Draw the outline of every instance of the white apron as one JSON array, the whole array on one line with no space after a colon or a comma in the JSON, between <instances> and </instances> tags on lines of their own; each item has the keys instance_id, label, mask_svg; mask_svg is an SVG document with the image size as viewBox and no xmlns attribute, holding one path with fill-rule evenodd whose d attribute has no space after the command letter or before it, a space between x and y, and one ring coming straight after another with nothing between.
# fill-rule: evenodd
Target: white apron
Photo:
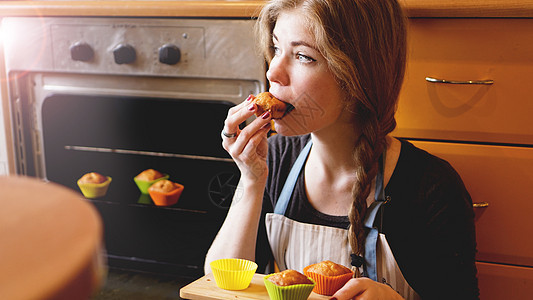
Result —
<instances>
[{"instance_id":1,"label":"white apron","mask_svg":"<svg viewBox=\"0 0 533 300\"><path fill-rule=\"evenodd\" d=\"M350 256L351 250L348 239L348 230L344 229L299 222L290 219L284 216L298 177L304 166L312 144L311 139L300 154L292 168L283 188L273 213L267 214L265 220L268 239L276 263L280 270L292 269L302 272L305 266L327 260L341 264L347 267L351 267L351 260ZM365 244L365 263L362 270L363 275L379 282L388 284L406 299L411 300L421 299L405 280L395 260L384 234L379 233L374 226L375 217L384 200L383 171L383 162L381 161L376 183L375 200L369 208L365 220L365 226L370 229Z\"/></svg>"}]
</instances>

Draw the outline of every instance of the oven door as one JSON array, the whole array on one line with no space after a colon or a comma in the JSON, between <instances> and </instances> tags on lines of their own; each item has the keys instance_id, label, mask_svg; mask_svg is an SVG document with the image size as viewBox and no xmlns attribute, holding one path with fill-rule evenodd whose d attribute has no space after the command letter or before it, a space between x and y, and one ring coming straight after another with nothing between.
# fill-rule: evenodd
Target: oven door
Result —
<instances>
[{"instance_id":1,"label":"oven door","mask_svg":"<svg viewBox=\"0 0 533 300\"><path fill-rule=\"evenodd\" d=\"M238 168L222 147L220 133L229 108L244 99L247 94L261 92L258 82L234 80L195 80L171 78L94 76L90 75L30 74L19 77L17 82L22 92L19 99L13 103L19 118L19 172L53 181L78 191L77 181L84 173L97 172L111 177L112 181L105 196L90 200L100 212L104 222L105 242L110 266L199 277L203 272L204 257L227 212L239 178ZM137 174L150 167L168 175L171 181L184 185L183 193L175 205L164 207L155 205L149 195L141 193L133 179Z\"/></svg>"}]
</instances>

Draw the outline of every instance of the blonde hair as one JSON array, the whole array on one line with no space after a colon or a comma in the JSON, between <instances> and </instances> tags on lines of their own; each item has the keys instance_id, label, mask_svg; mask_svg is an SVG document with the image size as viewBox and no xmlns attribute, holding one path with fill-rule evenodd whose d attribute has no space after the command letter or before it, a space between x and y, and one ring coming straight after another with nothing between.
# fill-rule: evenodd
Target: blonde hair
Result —
<instances>
[{"instance_id":1,"label":"blonde hair","mask_svg":"<svg viewBox=\"0 0 533 300\"><path fill-rule=\"evenodd\" d=\"M387 146L386 137L396 126L395 115L398 97L404 77L406 58L406 19L400 6L396 0L272 0L267 3L260 14L256 29L259 43L268 62L273 58L272 32L280 12L297 9L305 15L319 51L326 58L329 66L345 95L353 103L355 121L361 134L354 148L353 156L357 171L356 180L352 189L353 201L348 217L350 221L349 238L353 253L361 255L364 251L365 232L363 222L367 207L366 202L374 178L377 173L377 161Z\"/></svg>"}]
</instances>

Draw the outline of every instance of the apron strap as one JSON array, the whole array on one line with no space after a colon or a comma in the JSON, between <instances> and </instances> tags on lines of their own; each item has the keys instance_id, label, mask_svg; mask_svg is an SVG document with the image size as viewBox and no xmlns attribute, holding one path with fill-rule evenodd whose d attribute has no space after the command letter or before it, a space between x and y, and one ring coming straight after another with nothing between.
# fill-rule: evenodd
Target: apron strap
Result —
<instances>
[{"instance_id":1,"label":"apron strap","mask_svg":"<svg viewBox=\"0 0 533 300\"><path fill-rule=\"evenodd\" d=\"M365 227L369 228L366 224L370 224L370 229L367 234L365 242L365 252L364 256L365 260L365 276L377 282L377 240L379 233L378 228L372 227L375 216L383 203L382 201L376 201L372 203L368 216L370 217L365 220Z\"/></svg>"},{"instance_id":2,"label":"apron strap","mask_svg":"<svg viewBox=\"0 0 533 300\"><path fill-rule=\"evenodd\" d=\"M377 239L379 234L379 230L374 225L375 220L377 213L385 200L384 183L384 175L385 153L384 151L379 160L378 172L376 176L374 201L367 211L364 223L364 226L369 230L365 242L365 275L372 280L377 281Z\"/></svg>"},{"instance_id":3,"label":"apron strap","mask_svg":"<svg viewBox=\"0 0 533 300\"><path fill-rule=\"evenodd\" d=\"M310 140L302 150L297 159L292 167L290 172L287 178L278 200L274 209L274 213L284 215L290 201L291 196L295 185L307 158L311 148L312 144L312 140Z\"/></svg>"}]
</instances>

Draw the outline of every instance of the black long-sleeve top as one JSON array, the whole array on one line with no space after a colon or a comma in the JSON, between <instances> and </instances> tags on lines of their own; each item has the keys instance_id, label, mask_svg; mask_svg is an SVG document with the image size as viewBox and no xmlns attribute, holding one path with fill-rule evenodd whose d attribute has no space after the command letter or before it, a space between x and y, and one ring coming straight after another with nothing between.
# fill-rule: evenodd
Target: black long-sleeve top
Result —
<instances>
[{"instance_id":1,"label":"black long-sleeve top","mask_svg":"<svg viewBox=\"0 0 533 300\"><path fill-rule=\"evenodd\" d=\"M376 218L380 223L380 232L385 235L399 267L410 286L424 299L479 299L479 294L475 261L476 246L473 207L471 198L460 177L449 163L418 148L402 139L399 159L392 175L385 189L385 196L391 199L383 206ZM269 139L269 152L268 156L269 172L263 203L263 218L260 224L256 258L261 270L272 260L272 254L268 245L264 223L264 214L272 212L290 170L301 150L309 140L310 136L288 137L276 135ZM285 215L296 221L347 229L349 225L348 216L333 216L324 214L313 208L309 202L305 191L304 172L301 172Z\"/></svg>"}]
</instances>

